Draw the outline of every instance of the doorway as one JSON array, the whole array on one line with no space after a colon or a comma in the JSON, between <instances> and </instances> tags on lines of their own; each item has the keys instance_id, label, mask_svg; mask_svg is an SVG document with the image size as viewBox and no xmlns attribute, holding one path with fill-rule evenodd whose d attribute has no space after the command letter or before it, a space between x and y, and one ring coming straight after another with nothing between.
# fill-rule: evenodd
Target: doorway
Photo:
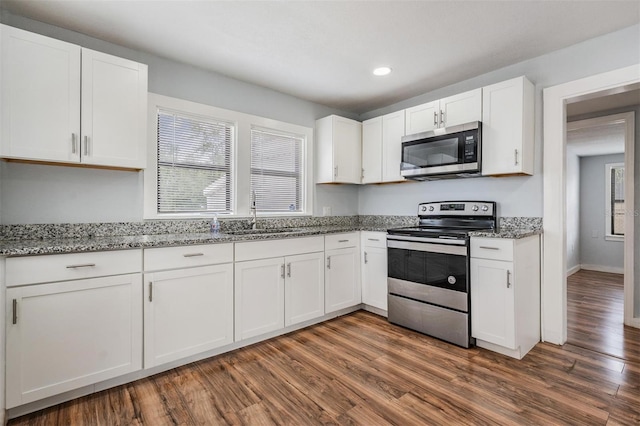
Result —
<instances>
[{"instance_id":1,"label":"doorway","mask_svg":"<svg viewBox=\"0 0 640 426\"><path fill-rule=\"evenodd\" d=\"M563 345L567 340L567 290L566 187L565 173L566 169L566 104L637 89L640 87L640 64L627 67L544 89L543 97L544 101L543 195L544 199L543 214L544 230L543 241L543 281L542 286L543 316L542 333L544 341ZM638 285L635 281L633 239L627 238L625 242L625 270L624 283L625 305L625 320L629 325L640 326L640 316L634 306L634 293ZM634 215L628 215L625 227L629 229L628 235L633 234L635 220ZM626 187L626 200L634 200L633 184ZM632 144L627 150L628 158L634 158ZM634 167L634 161L625 162L627 169Z\"/></svg>"}]
</instances>

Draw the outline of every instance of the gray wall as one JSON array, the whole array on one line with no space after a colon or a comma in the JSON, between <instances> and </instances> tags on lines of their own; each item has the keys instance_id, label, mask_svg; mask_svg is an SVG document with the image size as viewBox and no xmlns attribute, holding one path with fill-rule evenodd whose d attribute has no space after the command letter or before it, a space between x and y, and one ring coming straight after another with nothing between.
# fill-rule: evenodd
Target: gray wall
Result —
<instances>
[{"instance_id":1,"label":"gray wall","mask_svg":"<svg viewBox=\"0 0 640 426\"><path fill-rule=\"evenodd\" d=\"M593 156L580 158L580 262L583 266L590 265L600 269L623 272L624 264L624 241L611 241L605 240L605 226L607 206L605 202L605 165L609 163L624 163L624 154Z\"/></svg>"},{"instance_id":2,"label":"gray wall","mask_svg":"<svg viewBox=\"0 0 640 426\"><path fill-rule=\"evenodd\" d=\"M49 166L0 163L0 224L32 223L103 222L135 221L142 220L143 200L142 173ZM149 65L149 91L156 93L314 128L316 119L332 114L358 119L356 114L334 109L198 68L102 41L85 35L5 12L1 16L2 23L143 63ZM331 206L334 214L356 215L358 207L358 187L353 185L341 186L320 185L315 187L314 201L314 215L321 215L323 206Z\"/></svg>"},{"instance_id":3,"label":"gray wall","mask_svg":"<svg viewBox=\"0 0 640 426\"><path fill-rule=\"evenodd\" d=\"M149 91L311 127L316 119L333 113L362 120L521 75L526 75L536 84L535 175L531 177L461 179L445 181L362 186L348 185L316 185L314 197L314 215L321 215L323 206L331 206L333 214L414 214L417 203L425 201L468 198L494 200L499 203L499 214L505 216L542 216L542 88L640 62L640 29L638 25L584 42L565 49L489 73L377 110L368 112L358 117L214 73L102 41L5 12L2 16L3 23L141 62L149 64ZM99 172L60 167L1 164L0 169L2 180L0 188L0 219L2 224L47 222L51 223L141 220L142 216L142 180L138 174L129 172Z\"/></svg>"},{"instance_id":4,"label":"gray wall","mask_svg":"<svg viewBox=\"0 0 640 426\"><path fill-rule=\"evenodd\" d=\"M580 265L580 165L580 157L574 154L567 152L567 158L566 179L567 187L566 191L567 197L567 215L566 219L567 225L567 271Z\"/></svg>"},{"instance_id":5,"label":"gray wall","mask_svg":"<svg viewBox=\"0 0 640 426\"><path fill-rule=\"evenodd\" d=\"M494 200L499 203L499 214L506 216L542 216L542 89L591 75L640 63L640 26L636 25L616 32L586 41L564 49L507 67L380 109L361 114L361 119L366 119L402 109L522 75L526 75L536 85L535 152L535 174L531 177L457 179L450 181L436 181L411 184L394 184L364 187L360 192L359 214L372 214L379 212L386 214L412 214L419 202L450 199L455 200L466 198Z\"/></svg>"}]
</instances>

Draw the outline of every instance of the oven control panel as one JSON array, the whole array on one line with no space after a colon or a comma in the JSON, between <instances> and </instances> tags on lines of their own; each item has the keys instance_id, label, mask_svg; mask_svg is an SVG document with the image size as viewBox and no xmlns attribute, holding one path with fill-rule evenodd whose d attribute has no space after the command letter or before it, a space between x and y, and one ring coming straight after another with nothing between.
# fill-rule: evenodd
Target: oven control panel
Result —
<instances>
[{"instance_id":1,"label":"oven control panel","mask_svg":"<svg viewBox=\"0 0 640 426\"><path fill-rule=\"evenodd\" d=\"M418 216L434 216L438 215L453 216L495 216L495 202L483 201L456 201L454 202L437 202L421 203L418 207Z\"/></svg>"}]
</instances>

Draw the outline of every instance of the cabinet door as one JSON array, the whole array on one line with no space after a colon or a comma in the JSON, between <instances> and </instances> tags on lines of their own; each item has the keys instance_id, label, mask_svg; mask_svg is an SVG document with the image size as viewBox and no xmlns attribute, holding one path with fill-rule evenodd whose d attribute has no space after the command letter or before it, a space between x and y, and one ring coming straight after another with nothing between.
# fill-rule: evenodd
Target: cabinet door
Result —
<instances>
[{"instance_id":1,"label":"cabinet door","mask_svg":"<svg viewBox=\"0 0 640 426\"><path fill-rule=\"evenodd\" d=\"M482 169L483 175L520 174L533 174L534 141L533 114L534 95L533 85L523 77L520 77L483 88Z\"/></svg>"},{"instance_id":2,"label":"cabinet door","mask_svg":"<svg viewBox=\"0 0 640 426\"><path fill-rule=\"evenodd\" d=\"M258 260L235 263L235 340L238 341L279 329L284 327L284 296L285 266L283 258Z\"/></svg>"},{"instance_id":3,"label":"cabinet door","mask_svg":"<svg viewBox=\"0 0 640 426\"><path fill-rule=\"evenodd\" d=\"M298 255L285 258L286 266L285 297L285 325L288 326L324 315L324 253L312 253L310 254Z\"/></svg>"},{"instance_id":4,"label":"cabinet door","mask_svg":"<svg viewBox=\"0 0 640 426\"><path fill-rule=\"evenodd\" d=\"M216 348L233 342L233 264L218 265L147 274L144 277L144 311L145 368L151 367Z\"/></svg>"},{"instance_id":5,"label":"cabinet door","mask_svg":"<svg viewBox=\"0 0 640 426\"><path fill-rule=\"evenodd\" d=\"M79 161L80 115L80 47L60 41L3 25L1 29L1 101L2 119L0 145L0 156L36 160L75 162Z\"/></svg>"},{"instance_id":6,"label":"cabinet door","mask_svg":"<svg viewBox=\"0 0 640 426\"><path fill-rule=\"evenodd\" d=\"M382 181L382 116L364 121L362 125L362 183L378 183Z\"/></svg>"},{"instance_id":7,"label":"cabinet door","mask_svg":"<svg viewBox=\"0 0 640 426\"><path fill-rule=\"evenodd\" d=\"M345 183L360 183L362 171L361 160L361 150L362 126L359 122L336 116L333 121L333 139L334 161L334 182Z\"/></svg>"},{"instance_id":8,"label":"cabinet door","mask_svg":"<svg viewBox=\"0 0 640 426\"><path fill-rule=\"evenodd\" d=\"M403 181L405 179L400 175L401 152L401 139L405 134L404 111L400 111L383 116L383 182Z\"/></svg>"},{"instance_id":9,"label":"cabinet door","mask_svg":"<svg viewBox=\"0 0 640 426\"><path fill-rule=\"evenodd\" d=\"M341 309L357 305L361 302L361 291L359 265L359 257L357 248L350 248L330 250L326 252L325 289L325 313L329 313Z\"/></svg>"},{"instance_id":10,"label":"cabinet door","mask_svg":"<svg viewBox=\"0 0 640 426\"><path fill-rule=\"evenodd\" d=\"M6 372L7 409L132 372L142 368L142 290L140 273L117 276L28 286L6 289L8 319L6 328L7 356Z\"/></svg>"},{"instance_id":11,"label":"cabinet door","mask_svg":"<svg viewBox=\"0 0 640 426\"><path fill-rule=\"evenodd\" d=\"M146 65L87 49L82 49L82 162L88 164L119 167L144 168L145 164L146 140L147 70Z\"/></svg>"},{"instance_id":12,"label":"cabinet door","mask_svg":"<svg viewBox=\"0 0 640 426\"><path fill-rule=\"evenodd\" d=\"M366 304L387 311L387 253L385 248L373 247L364 247L362 269L362 302Z\"/></svg>"},{"instance_id":13,"label":"cabinet door","mask_svg":"<svg viewBox=\"0 0 640 426\"><path fill-rule=\"evenodd\" d=\"M408 135L432 130L438 127L439 119L439 101L435 101L416 106L405 110L405 134Z\"/></svg>"},{"instance_id":14,"label":"cabinet door","mask_svg":"<svg viewBox=\"0 0 640 426\"><path fill-rule=\"evenodd\" d=\"M515 324L513 263L501 261L471 258L470 264L471 268L471 300L472 336L479 339L510 349L515 349Z\"/></svg>"},{"instance_id":15,"label":"cabinet door","mask_svg":"<svg viewBox=\"0 0 640 426\"><path fill-rule=\"evenodd\" d=\"M440 100L440 111L442 115L440 118L440 127L447 126L447 127L482 120L482 88L473 90L446 98Z\"/></svg>"}]
</instances>

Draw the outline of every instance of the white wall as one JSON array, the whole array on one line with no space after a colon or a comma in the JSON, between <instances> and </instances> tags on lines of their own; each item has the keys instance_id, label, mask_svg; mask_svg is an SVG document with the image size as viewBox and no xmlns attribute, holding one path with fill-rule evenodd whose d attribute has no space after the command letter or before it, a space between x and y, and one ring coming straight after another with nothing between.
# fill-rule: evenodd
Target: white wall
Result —
<instances>
[{"instance_id":1,"label":"white wall","mask_svg":"<svg viewBox=\"0 0 640 426\"><path fill-rule=\"evenodd\" d=\"M624 269L624 241L613 241L605 240L605 226L607 206L605 202L605 164L612 163L624 163L624 154L580 157L580 263L588 269L600 270L623 273Z\"/></svg>"},{"instance_id":2,"label":"white wall","mask_svg":"<svg viewBox=\"0 0 640 426\"><path fill-rule=\"evenodd\" d=\"M501 216L542 216L542 89L565 82L638 63L640 62L640 24L622 30L589 40L561 50L510 66L383 108L362 114L360 119L366 119L491 84L525 74L536 85L535 154L535 173L533 177L456 179L451 181L437 181L414 184L395 184L365 187L360 191L359 214L372 214L379 211L385 214L408 214L415 211L418 202L467 198L492 200L498 202Z\"/></svg>"},{"instance_id":3,"label":"white wall","mask_svg":"<svg viewBox=\"0 0 640 426\"><path fill-rule=\"evenodd\" d=\"M566 168L567 195L567 270L573 272L580 264L580 186L581 182L580 177L580 157L567 151L567 170Z\"/></svg>"}]
</instances>

